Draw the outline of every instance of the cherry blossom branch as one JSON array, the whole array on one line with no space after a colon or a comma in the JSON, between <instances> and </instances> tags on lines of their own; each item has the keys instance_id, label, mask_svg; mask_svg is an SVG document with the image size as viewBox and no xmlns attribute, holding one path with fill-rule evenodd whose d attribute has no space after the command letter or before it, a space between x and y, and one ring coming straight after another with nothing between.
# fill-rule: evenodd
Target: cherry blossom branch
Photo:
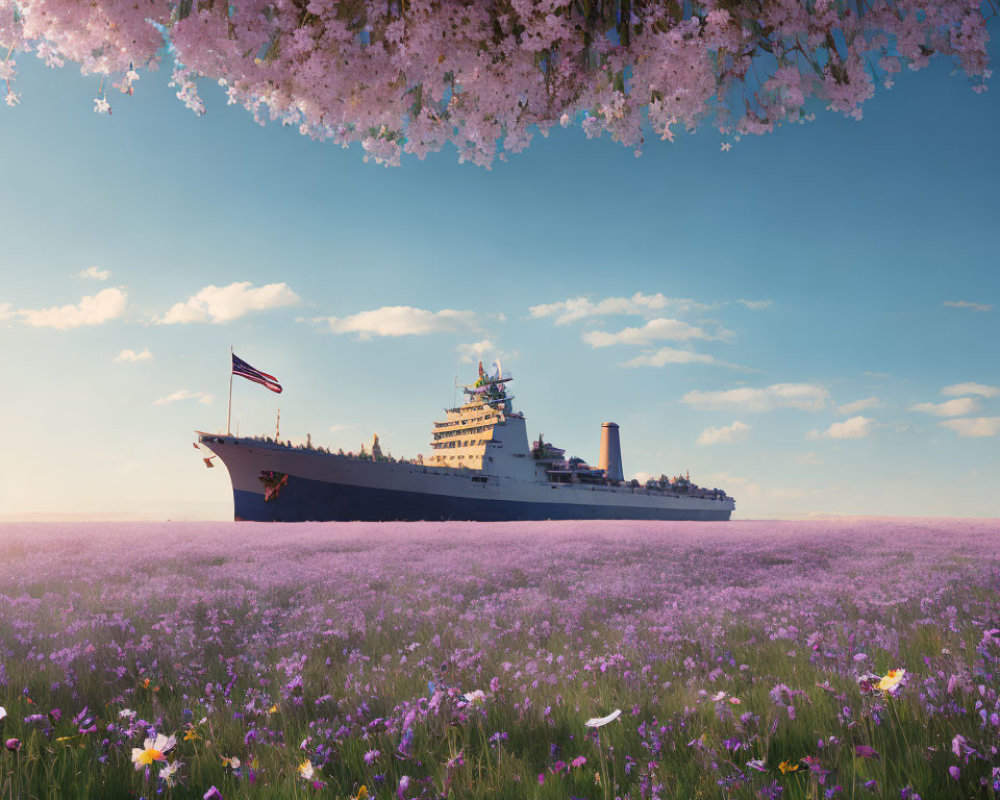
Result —
<instances>
[{"instance_id":1,"label":"cherry blossom branch","mask_svg":"<svg viewBox=\"0 0 1000 800\"><path fill-rule=\"evenodd\" d=\"M933 56L950 56L967 75L975 91L984 91L989 77L986 20L997 15L996 0L816 0L708 0L680 3L673 0L249 0L234 3L211 0L91 0L0 0L0 46L9 48L0 76L6 83L8 105L15 105L13 52L34 52L51 67L73 60L83 72L126 76L114 86L131 95L139 69L155 69L163 58L171 59L178 97L197 113L206 111L196 84L203 77L224 86L229 102L243 104L260 124L276 120L316 139L362 144L366 159L397 165L404 154L423 158L451 143L463 160L486 166L530 145L534 133L578 123L589 137L607 135L638 152L648 129L669 140L678 126L692 131L708 119L726 138L765 133L780 125L808 118L807 105L821 105L859 120L879 81L890 87L896 72L925 67Z\"/></svg>"}]
</instances>

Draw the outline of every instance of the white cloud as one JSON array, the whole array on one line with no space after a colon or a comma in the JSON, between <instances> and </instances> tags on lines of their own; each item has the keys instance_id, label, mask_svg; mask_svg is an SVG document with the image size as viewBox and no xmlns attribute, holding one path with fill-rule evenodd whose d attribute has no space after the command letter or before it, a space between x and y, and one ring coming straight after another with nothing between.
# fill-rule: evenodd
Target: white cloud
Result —
<instances>
[{"instance_id":1,"label":"white cloud","mask_svg":"<svg viewBox=\"0 0 1000 800\"><path fill-rule=\"evenodd\" d=\"M977 395L988 398L1000 396L1000 387L989 386L972 382L967 382L944 387L940 392L947 396L970 395Z\"/></svg>"},{"instance_id":2,"label":"white cloud","mask_svg":"<svg viewBox=\"0 0 1000 800\"><path fill-rule=\"evenodd\" d=\"M876 397L872 396L849 403L837 407L837 412L841 414L847 415L871 408L876 407L880 405L880 400Z\"/></svg>"},{"instance_id":3,"label":"white cloud","mask_svg":"<svg viewBox=\"0 0 1000 800\"><path fill-rule=\"evenodd\" d=\"M582 340L595 348L619 344L636 345L648 345L658 340L684 341L695 338L704 339L711 338L700 328L676 319L658 318L650 321L640 328L630 327L613 334L603 331L590 331L583 334Z\"/></svg>"},{"instance_id":4,"label":"white cloud","mask_svg":"<svg viewBox=\"0 0 1000 800\"><path fill-rule=\"evenodd\" d=\"M1000 435L1000 417L977 417L975 418L953 419L940 422L939 424L957 433L963 437L990 437Z\"/></svg>"},{"instance_id":5,"label":"white cloud","mask_svg":"<svg viewBox=\"0 0 1000 800\"><path fill-rule=\"evenodd\" d=\"M167 396L158 399L154 401L154 405L164 405L180 401L192 399L197 399L199 403L206 404L210 404L214 398L212 394L201 392L193 392L186 390L179 390Z\"/></svg>"},{"instance_id":6,"label":"white cloud","mask_svg":"<svg viewBox=\"0 0 1000 800\"><path fill-rule=\"evenodd\" d=\"M766 308L772 305L773 301L768 299L755 301L743 299L742 298L736 301L751 310L758 310Z\"/></svg>"},{"instance_id":7,"label":"white cloud","mask_svg":"<svg viewBox=\"0 0 1000 800\"><path fill-rule=\"evenodd\" d=\"M556 316L555 324L562 325L590 317L617 314L648 314L670 306L677 308L681 312L694 309L702 310L711 307L689 299L669 298L660 293L649 295L638 292L630 297L611 297L594 302L585 297L581 296L553 303L533 306L528 309L532 318Z\"/></svg>"},{"instance_id":8,"label":"white cloud","mask_svg":"<svg viewBox=\"0 0 1000 800\"><path fill-rule=\"evenodd\" d=\"M0 321L3 321L14 318L16 314L11 303L6 302L4 303L0 303Z\"/></svg>"},{"instance_id":9,"label":"white cloud","mask_svg":"<svg viewBox=\"0 0 1000 800\"><path fill-rule=\"evenodd\" d=\"M970 309L976 312L983 312L993 310L993 305L966 301L946 301L942 304L947 307Z\"/></svg>"},{"instance_id":10,"label":"white cloud","mask_svg":"<svg viewBox=\"0 0 1000 800\"><path fill-rule=\"evenodd\" d=\"M464 311L445 309L437 312L406 306L387 306L341 318L332 317L322 319L333 333L357 333L360 339L366 340L375 336L394 337L413 335L423 335L442 332L461 332L479 329L478 321L480 315L473 311Z\"/></svg>"},{"instance_id":11,"label":"white cloud","mask_svg":"<svg viewBox=\"0 0 1000 800\"><path fill-rule=\"evenodd\" d=\"M147 347L140 352L136 352L130 349L123 349L120 354L113 359L115 363L132 363L150 360L154 357Z\"/></svg>"},{"instance_id":12,"label":"white cloud","mask_svg":"<svg viewBox=\"0 0 1000 800\"><path fill-rule=\"evenodd\" d=\"M804 410L817 411L826 407L829 400L829 391L824 387L816 384L782 383L760 389L746 387L721 391L692 391L685 394L681 400L687 404L697 408L710 409L738 408L748 411L759 412L772 410L778 408L795 408Z\"/></svg>"},{"instance_id":13,"label":"white cloud","mask_svg":"<svg viewBox=\"0 0 1000 800\"><path fill-rule=\"evenodd\" d=\"M807 452L796 457L794 462L798 465L820 465L824 463L822 459L813 452Z\"/></svg>"},{"instance_id":14,"label":"white cloud","mask_svg":"<svg viewBox=\"0 0 1000 800\"><path fill-rule=\"evenodd\" d=\"M332 432L339 432L351 429L356 426L353 424L334 424L328 429Z\"/></svg>"},{"instance_id":15,"label":"white cloud","mask_svg":"<svg viewBox=\"0 0 1000 800\"><path fill-rule=\"evenodd\" d=\"M471 363L489 356L497 352L496 346L489 339L484 339L477 342L457 345L456 349L459 354L459 360L463 363Z\"/></svg>"},{"instance_id":16,"label":"white cloud","mask_svg":"<svg viewBox=\"0 0 1000 800\"><path fill-rule=\"evenodd\" d=\"M79 303L74 305L55 306L45 309L20 309L12 312L27 324L36 327L47 327L63 330L96 325L121 317L125 312L127 296L125 291L117 288L107 288L92 296L84 296Z\"/></svg>"},{"instance_id":17,"label":"white cloud","mask_svg":"<svg viewBox=\"0 0 1000 800\"><path fill-rule=\"evenodd\" d=\"M960 416L978 411L980 407L979 401L973 398L960 397L937 404L931 403L921 403L911 406L909 410L929 413L943 417L949 417Z\"/></svg>"},{"instance_id":18,"label":"white cloud","mask_svg":"<svg viewBox=\"0 0 1000 800\"><path fill-rule=\"evenodd\" d=\"M828 438L833 439L855 439L866 438L871 434L875 420L862 416L855 416L844 421L832 424L826 431L813 430L806 437L810 439Z\"/></svg>"},{"instance_id":19,"label":"white cloud","mask_svg":"<svg viewBox=\"0 0 1000 800\"><path fill-rule=\"evenodd\" d=\"M736 420L735 422L728 426L716 427L709 427L702 431L695 442L699 445L708 445L724 443L729 444L739 443L745 440L747 434L751 426Z\"/></svg>"},{"instance_id":20,"label":"white cloud","mask_svg":"<svg viewBox=\"0 0 1000 800\"><path fill-rule=\"evenodd\" d=\"M250 312L293 305L301 301L298 295L285 283L274 283L254 288L249 280L220 287L212 285L206 286L185 301L172 306L158 322L162 324L182 324L196 322L226 323L239 318Z\"/></svg>"},{"instance_id":21,"label":"white cloud","mask_svg":"<svg viewBox=\"0 0 1000 800\"><path fill-rule=\"evenodd\" d=\"M80 277L95 279L101 281L106 281L111 275L110 271L101 269L96 266L92 266L78 273Z\"/></svg>"},{"instance_id":22,"label":"white cloud","mask_svg":"<svg viewBox=\"0 0 1000 800\"><path fill-rule=\"evenodd\" d=\"M668 347L664 347L654 351L648 351L623 363L622 366L631 367L649 366L654 367L662 367L668 364L713 363L718 363L714 357L710 355Z\"/></svg>"}]
</instances>

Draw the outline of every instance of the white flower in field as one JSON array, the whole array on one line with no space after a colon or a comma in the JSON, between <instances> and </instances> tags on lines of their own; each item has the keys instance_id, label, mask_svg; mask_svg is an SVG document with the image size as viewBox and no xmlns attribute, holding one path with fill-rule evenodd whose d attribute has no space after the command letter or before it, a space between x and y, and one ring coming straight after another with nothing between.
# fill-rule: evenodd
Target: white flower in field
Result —
<instances>
[{"instance_id":1,"label":"white flower in field","mask_svg":"<svg viewBox=\"0 0 1000 800\"><path fill-rule=\"evenodd\" d=\"M7 713L4 707L0 705L0 721L1 721L6 718L7 714Z\"/></svg>"},{"instance_id":2,"label":"white flower in field","mask_svg":"<svg viewBox=\"0 0 1000 800\"><path fill-rule=\"evenodd\" d=\"M127 708L123 708L125 709L120 710L118 714L119 718L123 719L128 718L135 716L136 712L133 710Z\"/></svg>"},{"instance_id":3,"label":"white flower in field","mask_svg":"<svg viewBox=\"0 0 1000 800\"><path fill-rule=\"evenodd\" d=\"M470 704L476 704L485 701L486 697L485 693L481 690L478 689L463 695L463 699Z\"/></svg>"},{"instance_id":4,"label":"white flower in field","mask_svg":"<svg viewBox=\"0 0 1000 800\"><path fill-rule=\"evenodd\" d=\"M222 767L227 767L233 770L239 769L241 765L241 761L238 757L232 756L234 757L222 757L221 761Z\"/></svg>"},{"instance_id":5,"label":"white flower in field","mask_svg":"<svg viewBox=\"0 0 1000 800\"><path fill-rule=\"evenodd\" d=\"M589 719L584 723L586 727L599 728L617 719L622 713L620 709L616 709L616 710L604 717L593 718Z\"/></svg>"},{"instance_id":6,"label":"white flower in field","mask_svg":"<svg viewBox=\"0 0 1000 800\"><path fill-rule=\"evenodd\" d=\"M177 781L176 774L182 765L181 761L175 761L168 764L160 770L158 774L161 779L163 779L168 787L173 787Z\"/></svg>"},{"instance_id":7,"label":"white flower in field","mask_svg":"<svg viewBox=\"0 0 1000 800\"><path fill-rule=\"evenodd\" d=\"M726 691L720 691L709 699L713 702L718 702L722 700L726 697Z\"/></svg>"},{"instance_id":8,"label":"white flower in field","mask_svg":"<svg viewBox=\"0 0 1000 800\"><path fill-rule=\"evenodd\" d=\"M158 733L155 738L151 737L145 739L143 748L133 748L131 758L137 771L157 761L166 761L165 754L171 750L177 743L174 734L168 737Z\"/></svg>"},{"instance_id":9,"label":"white flower in field","mask_svg":"<svg viewBox=\"0 0 1000 800\"><path fill-rule=\"evenodd\" d=\"M307 781L312 780L315 774L315 769L311 762L311 760L307 759L298 766L297 770L300 777Z\"/></svg>"}]
</instances>

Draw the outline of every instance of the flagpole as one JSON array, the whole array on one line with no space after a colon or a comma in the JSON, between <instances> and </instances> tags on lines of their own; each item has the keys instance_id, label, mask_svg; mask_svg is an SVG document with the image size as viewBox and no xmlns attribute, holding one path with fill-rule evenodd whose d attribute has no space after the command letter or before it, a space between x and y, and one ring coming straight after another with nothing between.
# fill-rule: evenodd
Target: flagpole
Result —
<instances>
[{"instance_id":1,"label":"flagpole","mask_svg":"<svg viewBox=\"0 0 1000 800\"><path fill-rule=\"evenodd\" d=\"M231 417L232 391L233 381L232 363L233 349L231 345L230 352L231 356L230 361L230 377L229 394L227 418L227 435L231 435L231 427L230 429Z\"/></svg>"}]
</instances>

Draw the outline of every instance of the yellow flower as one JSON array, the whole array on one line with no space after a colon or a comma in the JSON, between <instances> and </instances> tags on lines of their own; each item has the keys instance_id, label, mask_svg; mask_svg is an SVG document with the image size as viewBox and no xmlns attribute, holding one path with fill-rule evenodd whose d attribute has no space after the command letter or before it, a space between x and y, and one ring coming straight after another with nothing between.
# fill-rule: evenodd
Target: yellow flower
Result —
<instances>
[{"instance_id":1,"label":"yellow flower","mask_svg":"<svg viewBox=\"0 0 1000 800\"><path fill-rule=\"evenodd\" d=\"M305 780L310 780L314 777L315 771L310 759L307 759L298 766L297 770L300 776Z\"/></svg>"},{"instance_id":2,"label":"yellow flower","mask_svg":"<svg viewBox=\"0 0 1000 800\"><path fill-rule=\"evenodd\" d=\"M794 772L798 770L798 764L792 764L786 760L780 762L778 766L782 774L785 774L789 772Z\"/></svg>"},{"instance_id":3,"label":"yellow flower","mask_svg":"<svg viewBox=\"0 0 1000 800\"><path fill-rule=\"evenodd\" d=\"M274 704L268 711L269 714L273 714L277 712L278 709L276 704Z\"/></svg>"},{"instance_id":4,"label":"yellow flower","mask_svg":"<svg viewBox=\"0 0 1000 800\"><path fill-rule=\"evenodd\" d=\"M893 693L905 676L906 672L904 669L889 670L886 676L882 677L876 688L889 693Z\"/></svg>"},{"instance_id":5,"label":"yellow flower","mask_svg":"<svg viewBox=\"0 0 1000 800\"><path fill-rule=\"evenodd\" d=\"M155 738L147 738L142 748L133 748L131 757L137 771L155 761L166 761L165 753L172 749L176 743L174 735L168 737L159 733Z\"/></svg>"},{"instance_id":6,"label":"yellow flower","mask_svg":"<svg viewBox=\"0 0 1000 800\"><path fill-rule=\"evenodd\" d=\"M240 767L241 763L239 758L234 756L235 757L221 757L221 763L223 767L228 767L234 770L238 769Z\"/></svg>"},{"instance_id":7,"label":"yellow flower","mask_svg":"<svg viewBox=\"0 0 1000 800\"><path fill-rule=\"evenodd\" d=\"M184 741L191 741L196 740L200 738L198 734L195 729L191 728L185 732L184 737Z\"/></svg>"},{"instance_id":8,"label":"yellow flower","mask_svg":"<svg viewBox=\"0 0 1000 800\"><path fill-rule=\"evenodd\" d=\"M356 795L352 800L367 800L370 796L368 791L366 785L361 785Z\"/></svg>"}]
</instances>

